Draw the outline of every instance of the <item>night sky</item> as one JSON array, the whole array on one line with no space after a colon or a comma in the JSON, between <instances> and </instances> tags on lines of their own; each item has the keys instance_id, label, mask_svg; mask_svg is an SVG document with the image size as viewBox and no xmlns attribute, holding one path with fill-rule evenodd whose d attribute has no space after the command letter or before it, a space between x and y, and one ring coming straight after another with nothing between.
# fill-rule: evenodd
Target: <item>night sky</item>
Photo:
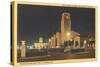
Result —
<instances>
[{"instance_id":1,"label":"night sky","mask_svg":"<svg viewBox=\"0 0 100 67\"><path fill-rule=\"evenodd\" d=\"M95 32L95 9L93 8L83 8L69 7L65 7L49 6L39 6L33 5L35 6L31 5L20 5L22 4L18 5L18 42L22 40L26 40L29 45L35 42L38 42L38 38L41 37L43 37L45 41L46 42L49 37L50 37L57 32L60 32L61 16L62 13L65 12L69 12L71 15L71 22L72 30L77 32L81 34L82 35L90 34L94 34Z\"/></svg>"}]
</instances>

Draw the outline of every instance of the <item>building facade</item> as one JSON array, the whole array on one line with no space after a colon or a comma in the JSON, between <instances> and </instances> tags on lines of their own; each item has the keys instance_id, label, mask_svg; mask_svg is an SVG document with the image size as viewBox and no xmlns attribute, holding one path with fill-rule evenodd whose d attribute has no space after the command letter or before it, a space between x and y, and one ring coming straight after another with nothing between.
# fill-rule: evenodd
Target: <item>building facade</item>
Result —
<instances>
[{"instance_id":1,"label":"building facade","mask_svg":"<svg viewBox=\"0 0 100 67\"><path fill-rule=\"evenodd\" d=\"M80 47L80 34L74 31L72 31L71 26L71 15L72 14L68 13L64 12L66 13L62 13L61 18L61 32L56 32L56 34L54 34L55 35L51 37L48 42L50 42L48 44L49 48L58 48L62 46L63 44L64 46L64 42L73 40L74 41L73 46L73 47L77 47L76 46L75 42L77 41L78 43L78 47ZM55 36L56 35L56 38ZM53 46L50 46L51 45Z\"/></svg>"}]
</instances>

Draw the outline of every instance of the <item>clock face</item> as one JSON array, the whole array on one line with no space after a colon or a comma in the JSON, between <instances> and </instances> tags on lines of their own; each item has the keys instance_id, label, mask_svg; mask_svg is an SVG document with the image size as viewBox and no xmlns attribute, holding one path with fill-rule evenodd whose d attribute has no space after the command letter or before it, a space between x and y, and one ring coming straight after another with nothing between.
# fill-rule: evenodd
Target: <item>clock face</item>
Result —
<instances>
[{"instance_id":1,"label":"clock face","mask_svg":"<svg viewBox=\"0 0 100 67\"><path fill-rule=\"evenodd\" d=\"M66 20L67 19L71 18L69 16L65 16Z\"/></svg>"}]
</instances>

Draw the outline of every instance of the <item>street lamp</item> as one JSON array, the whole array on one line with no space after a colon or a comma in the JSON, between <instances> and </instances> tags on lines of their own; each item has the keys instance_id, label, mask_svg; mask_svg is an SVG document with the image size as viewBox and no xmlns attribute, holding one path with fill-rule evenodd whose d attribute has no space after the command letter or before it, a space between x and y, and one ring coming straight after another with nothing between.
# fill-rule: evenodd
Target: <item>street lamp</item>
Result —
<instances>
[{"instance_id":1,"label":"street lamp","mask_svg":"<svg viewBox=\"0 0 100 67\"><path fill-rule=\"evenodd\" d=\"M83 44L84 49L87 43L86 39L85 41L84 39Z\"/></svg>"}]
</instances>

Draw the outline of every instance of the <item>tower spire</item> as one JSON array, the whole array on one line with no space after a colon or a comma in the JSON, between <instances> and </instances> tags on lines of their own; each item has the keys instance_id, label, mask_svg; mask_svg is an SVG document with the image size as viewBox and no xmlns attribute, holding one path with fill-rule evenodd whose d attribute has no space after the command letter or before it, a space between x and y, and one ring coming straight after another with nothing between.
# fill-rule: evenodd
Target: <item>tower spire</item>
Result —
<instances>
[{"instance_id":1,"label":"tower spire","mask_svg":"<svg viewBox=\"0 0 100 67\"><path fill-rule=\"evenodd\" d=\"M62 12L61 23L61 43L64 43L65 40L70 40L71 30L71 20L70 13L64 12L63 14Z\"/></svg>"}]
</instances>

